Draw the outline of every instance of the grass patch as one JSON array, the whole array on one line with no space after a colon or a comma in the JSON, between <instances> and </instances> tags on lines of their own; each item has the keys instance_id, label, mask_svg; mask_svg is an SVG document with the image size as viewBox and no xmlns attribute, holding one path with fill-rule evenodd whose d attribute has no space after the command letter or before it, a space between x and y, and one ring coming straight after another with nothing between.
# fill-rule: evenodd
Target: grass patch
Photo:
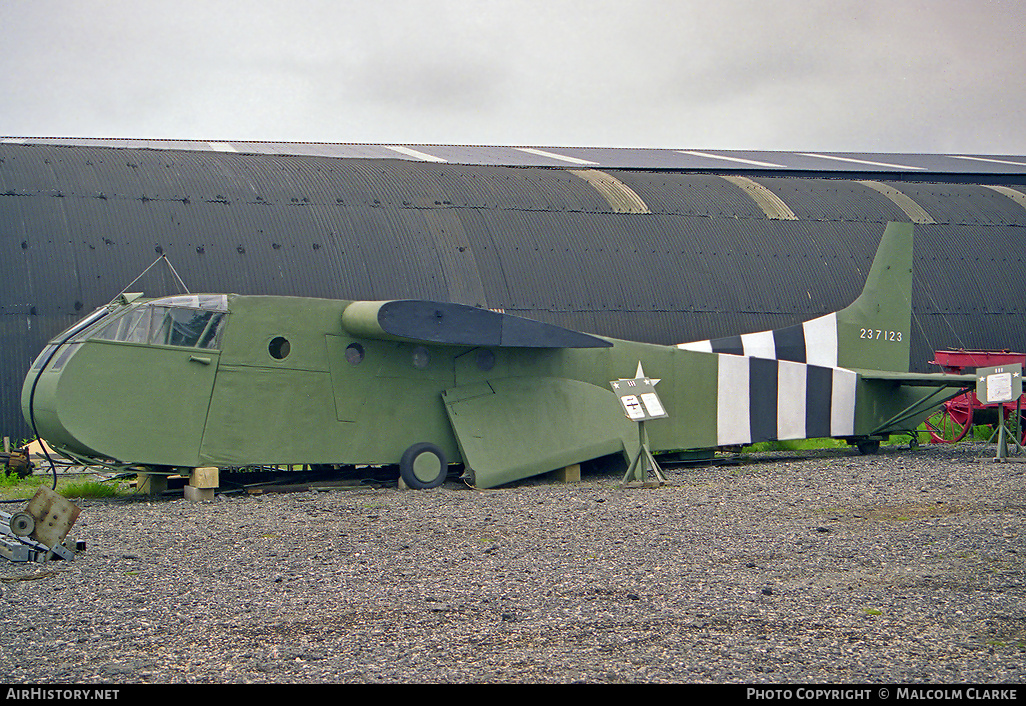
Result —
<instances>
[{"instance_id":1,"label":"grass patch","mask_svg":"<svg viewBox=\"0 0 1026 706\"><path fill-rule=\"evenodd\" d=\"M23 479L12 472L6 472L0 468L0 498L5 499L15 499L23 497L30 497L35 494L36 490L39 486L44 484L44 478L41 476L29 476Z\"/></svg>"},{"instance_id":2,"label":"grass patch","mask_svg":"<svg viewBox=\"0 0 1026 706\"><path fill-rule=\"evenodd\" d=\"M61 495L68 498L105 498L116 497L122 495L122 491L118 484L109 482L84 481L86 482L69 483L63 487L58 484L58 489Z\"/></svg>"},{"instance_id":3,"label":"grass patch","mask_svg":"<svg viewBox=\"0 0 1026 706\"><path fill-rule=\"evenodd\" d=\"M849 448L849 444L841 439L825 438L760 442L744 446L741 450L741 454L781 451L802 451L841 448ZM964 441L988 442L994 433L993 427L986 425L972 426ZM881 446L909 446L911 439L910 435L907 433L891 435L881 442ZM919 444L931 444L931 435L925 422L916 429L916 434Z\"/></svg>"},{"instance_id":4,"label":"grass patch","mask_svg":"<svg viewBox=\"0 0 1026 706\"><path fill-rule=\"evenodd\" d=\"M130 494L125 483L118 481L103 482L83 480L81 476L58 476L57 492L66 498L109 498ZM14 474L0 470L0 499L10 500L31 498L40 486L52 487L52 475L32 475L23 479Z\"/></svg>"},{"instance_id":5,"label":"grass patch","mask_svg":"<svg viewBox=\"0 0 1026 706\"><path fill-rule=\"evenodd\" d=\"M834 448L847 448L848 444L844 440L828 438L818 438L814 439L807 439L760 442L746 446L742 449L742 453L757 453L777 451L799 451Z\"/></svg>"}]
</instances>

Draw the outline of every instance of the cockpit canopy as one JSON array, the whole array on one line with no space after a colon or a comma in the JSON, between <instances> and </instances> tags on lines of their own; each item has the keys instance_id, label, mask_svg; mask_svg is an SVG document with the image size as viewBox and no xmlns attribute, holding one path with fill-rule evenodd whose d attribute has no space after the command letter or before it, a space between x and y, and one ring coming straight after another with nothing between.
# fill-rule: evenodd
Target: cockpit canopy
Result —
<instances>
[{"instance_id":1,"label":"cockpit canopy","mask_svg":"<svg viewBox=\"0 0 1026 706\"><path fill-rule=\"evenodd\" d=\"M228 316L227 295L172 295L171 296L136 303L137 295L120 299L121 306L101 307L54 338L36 359L31 368L34 371L46 366L57 351L56 358L48 369L58 371L85 340L91 339L153 345L211 349L219 349L220 336Z\"/></svg>"},{"instance_id":2,"label":"cockpit canopy","mask_svg":"<svg viewBox=\"0 0 1026 706\"><path fill-rule=\"evenodd\" d=\"M129 311L91 332L88 338L145 344L214 349L218 347L219 334L227 315L227 295L179 295L156 299L134 306Z\"/></svg>"}]
</instances>

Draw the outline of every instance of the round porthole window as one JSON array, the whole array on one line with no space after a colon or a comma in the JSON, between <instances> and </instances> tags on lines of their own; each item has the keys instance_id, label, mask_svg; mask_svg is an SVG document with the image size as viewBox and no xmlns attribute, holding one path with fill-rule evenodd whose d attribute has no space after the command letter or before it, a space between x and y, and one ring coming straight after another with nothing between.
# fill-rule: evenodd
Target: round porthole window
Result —
<instances>
[{"instance_id":1,"label":"round porthole window","mask_svg":"<svg viewBox=\"0 0 1026 706\"><path fill-rule=\"evenodd\" d=\"M365 351L362 345L358 343L353 343L348 345L345 351L345 357L348 362L353 365L359 364L364 359Z\"/></svg>"},{"instance_id":2,"label":"round porthole window","mask_svg":"<svg viewBox=\"0 0 1026 706\"><path fill-rule=\"evenodd\" d=\"M269 353L273 359L281 360L287 357L290 352L290 343L286 338L278 336L272 339L268 347Z\"/></svg>"},{"instance_id":3,"label":"round porthole window","mask_svg":"<svg viewBox=\"0 0 1026 706\"><path fill-rule=\"evenodd\" d=\"M495 364L495 356L493 352L485 349L482 349L477 352L476 358L477 366L481 371L486 372L491 371Z\"/></svg>"}]
</instances>

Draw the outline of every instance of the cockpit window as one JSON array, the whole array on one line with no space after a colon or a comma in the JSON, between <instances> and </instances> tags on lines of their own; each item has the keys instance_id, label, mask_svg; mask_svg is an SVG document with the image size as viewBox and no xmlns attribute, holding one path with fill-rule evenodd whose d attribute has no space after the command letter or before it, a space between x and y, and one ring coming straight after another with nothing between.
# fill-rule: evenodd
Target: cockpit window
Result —
<instances>
[{"instance_id":1,"label":"cockpit window","mask_svg":"<svg viewBox=\"0 0 1026 706\"><path fill-rule=\"evenodd\" d=\"M219 326L224 314L219 312L189 309L154 307L155 313L161 309L165 311L156 339L151 342L175 346L190 347L211 348L217 334Z\"/></svg>"},{"instance_id":2,"label":"cockpit window","mask_svg":"<svg viewBox=\"0 0 1026 706\"><path fill-rule=\"evenodd\" d=\"M227 301L227 295L221 294L216 295L198 294L196 295L177 295L151 300L148 304L152 306L158 306L179 307L224 312L228 312Z\"/></svg>"},{"instance_id":3,"label":"cockpit window","mask_svg":"<svg viewBox=\"0 0 1026 706\"><path fill-rule=\"evenodd\" d=\"M43 367L44 363L48 361L51 353L57 348L57 344L51 344L46 347L43 350L36 358L31 367L31 371L39 370Z\"/></svg>"},{"instance_id":4,"label":"cockpit window","mask_svg":"<svg viewBox=\"0 0 1026 706\"><path fill-rule=\"evenodd\" d=\"M222 295L187 295L154 300L138 306L98 330L92 337L104 340L149 344L216 349L219 345L219 335L227 316L227 298Z\"/></svg>"},{"instance_id":5,"label":"cockpit window","mask_svg":"<svg viewBox=\"0 0 1026 706\"><path fill-rule=\"evenodd\" d=\"M88 316L78 321L60 334L52 339L54 341L61 341L68 340L80 334L109 313L108 307L100 307L95 310Z\"/></svg>"}]
</instances>

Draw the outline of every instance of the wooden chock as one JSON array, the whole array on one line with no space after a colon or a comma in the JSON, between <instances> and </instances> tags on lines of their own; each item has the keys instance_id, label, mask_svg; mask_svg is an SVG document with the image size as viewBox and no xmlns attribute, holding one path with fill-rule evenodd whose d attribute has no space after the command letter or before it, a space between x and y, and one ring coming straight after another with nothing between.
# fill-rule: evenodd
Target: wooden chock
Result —
<instances>
[{"instance_id":1,"label":"wooden chock","mask_svg":"<svg viewBox=\"0 0 1026 706\"><path fill-rule=\"evenodd\" d=\"M553 472L553 476L558 482L565 483L579 483L581 480L581 469L580 464L573 464L557 470Z\"/></svg>"},{"instance_id":2,"label":"wooden chock","mask_svg":"<svg viewBox=\"0 0 1026 706\"><path fill-rule=\"evenodd\" d=\"M136 489L138 493L154 496L163 493L167 488L167 476L163 474L143 473L138 473L137 478Z\"/></svg>"},{"instance_id":3,"label":"wooden chock","mask_svg":"<svg viewBox=\"0 0 1026 706\"><path fill-rule=\"evenodd\" d=\"M219 488L219 469L216 467L199 467L191 469L190 476L189 485L196 488Z\"/></svg>"},{"instance_id":4,"label":"wooden chock","mask_svg":"<svg viewBox=\"0 0 1026 706\"><path fill-rule=\"evenodd\" d=\"M219 486L219 469L215 467L199 467L191 469L189 482L183 489L185 499L192 501L200 501L213 500L216 490Z\"/></svg>"}]
</instances>

